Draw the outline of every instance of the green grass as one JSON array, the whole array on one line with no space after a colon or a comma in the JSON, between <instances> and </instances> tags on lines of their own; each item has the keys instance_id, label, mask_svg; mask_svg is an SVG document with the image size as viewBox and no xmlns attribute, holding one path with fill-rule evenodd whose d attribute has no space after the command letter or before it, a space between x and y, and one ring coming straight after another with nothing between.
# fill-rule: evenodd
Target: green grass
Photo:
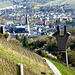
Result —
<instances>
[{"instance_id":1,"label":"green grass","mask_svg":"<svg viewBox=\"0 0 75 75\"><path fill-rule=\"evenodd\" d=\"M20 59L20 57L19 55L17 59L14 54L12 55L11 53L7 53L2 50L1 52L0 50L0 56L4 56L5 58L5 56L9 59L10 59L15 62L18 63L23 63L21 64L26 65L32 68L37 70L37 68L25 62ZM23 60L27 61L29 60L25 59ZM39 70L39 69L38 68L38 70Z\"/></svg>"},{"instance_id":2,"label":"green grass","mask_svg":"<svg viewBox=\"0 0 75 75\"><path fill-rule=\"evenodd\" d=\"M29 40L28 43L31 43L35 41L41 40L45 40L51 35L46 35L42 36L38 38L32 39L34 40Z\"/></svg>"},{"instance_id":3,"label":"green grass","mask_svg":"<svg viewBox=\"0 0 75 75\"><path fill-rule=\"evenodd\" d=\"M75 68L74 70L64 66L61 64L57 62L55 62L55 61L48 58L45 59L47 59L53 63L58 69L61 73L63 75L75 75Z\"/></svg>"}]
</instances>

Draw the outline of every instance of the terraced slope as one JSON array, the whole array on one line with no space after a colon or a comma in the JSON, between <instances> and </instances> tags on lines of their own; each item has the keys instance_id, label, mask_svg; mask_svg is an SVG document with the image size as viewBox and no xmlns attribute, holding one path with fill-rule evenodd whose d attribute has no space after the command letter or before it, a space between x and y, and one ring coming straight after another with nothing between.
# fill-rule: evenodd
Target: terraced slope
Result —
<instances>
[{"instance_id":1,"label":"terraced slope","mask_svg":"<svg viewBox=\"0 0 75 75\"><path fill-rule=\"evenodd\" d=\"M22 63L24 66L24 75L41 75L41 72L44 72L45 74L45 71L48 75L53 74L52 70L49 68L42 58L43 57L41 57L38 55L26 49L25 49L21 46L17 44L13 43L13 40L12 42L5 40L7 39L1 38L0 39L0 75L11 75L9 74L14 75L16 75L17 71L16 70L16 64L18 63Z\"/></svg>"}]
</instances>

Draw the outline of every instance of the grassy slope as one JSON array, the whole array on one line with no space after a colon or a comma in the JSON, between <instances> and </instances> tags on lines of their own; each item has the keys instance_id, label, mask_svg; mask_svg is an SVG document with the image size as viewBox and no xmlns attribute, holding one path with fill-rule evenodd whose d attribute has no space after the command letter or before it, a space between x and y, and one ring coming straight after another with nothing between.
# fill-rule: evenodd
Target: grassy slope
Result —
<instances>
[{"instance_id":1,"label":"grassy slope","mask_svg":"<svg viewBox=\"0 0 75 75\"><path fill-rule=\"evenodd\" d=\"M43 35L45 36L41 36L41 37L30 40L27 42L29 43L40 40L47 40L49 36L50 35Z\"/></svg>"},{"instance_id":2,"label":"grassy slope","mask_svg":"<svg viewBox=\"0 0 75 75\"><path fill-rule=\"evenodd\" d=\"M54 61L48 58L47 59L53 63L59 70L62 74L63 75L75 75L75 70L69 69L71 68L66 67L61 64Z\"/></svg>"},{"instance_id":3,"label":"grassy slope","mask_svg":"<svg viewBox=\"0 0 75 75\"><path fill-rule=\"evenodd\" d=\"M43 5L38 3L36 3L36 7L35 5L34 9L37 8L39 9L39 6L46 6L52 3L53 4L63 4L68 3L68 5L69 3L68 8L75 8L75 0L54 0L52 1L48 1L48 3L44 3ZM12 3L8 1L3 1L5 2L0 2L0 8L2 8L7 7L12 5ZM33 1L32 3L34 4Z\"/></svg>"},{"instance_id":4,"label":"grassy slope","mask_svg":"<svg viewBox=\"0 0 75 75\"><path fill-rule=\"evenodd\" d=\"M75 28L71 28L71 29L66 30L72 34L70 35L75 35Z\"/></svg>"},{"instance_id":5,"label":"grassy slope","mask_svg":"<svg viewBox=\"0 0 75 75\"><path fill-rule=\"evenodd\" d=\"M3 1L5 2L0 2L0 8L4 8L12 5L12 3L8 1Z\"/></svg>"},{"instance_id":6,"label":"grassy slope","mask_svg":"<svg viewBox=\"0 0 75 75\"><path fill-rule=\"evenodd\" d=\"M67 0L68 5L69 3L68 8L72 8L75 9L75 0Z\"/></svg>"},{"instance_id":7,"label":"grassy slope","mask_svg":"<svg viewBox=\"0 0 75 75\"><path fill-rule=\"evenodd\" d=\"M75 0L56 0L54 1L53 2L53 3L58 4L63 4L67 3L69 5L67 7L71 9L75 9Z\"/></svg>"},{"instance_id":8,"label":"grassy slope","mask_svg":"<svg viewBox=\"0 0 75 75\"><path fill-rule=\"evenodd\" d=\"M55 0L51 1L47 2L49 3L39 4L35 5L38 6L47 6L51 4L54 5L60 4L61 5L67 3L68 4L67 9L70 8L71 9L75 9L75 0Z\"/></svg>"},{"instance_id":9,"label":"grassy slope","mask_svg":"<svg viewBox=\"0 0 75 75\"><path fill-rule=\"evenodd\" d=\"M32 52L29 51L27 51L25 49L23 49L21 47L19 47L16 45L16 49L15 46L11 45L9 46L8 42L5 41L5 40L0 39L0 56L5 58L16 63L22 63L25 67L27 67L27 68L31 68L31 69L33 72L36 72L37 74L40 74L40 72L52 72L48 67L48 66L43 63L43 59L38 55ZM30 56L30 61L29 61L29 57L28 56ZM18 47L19 51L17 50ZM11 47L13 47L13 49ZM33 75L35 75L34 73ZM37 64L37 63L39 63ZM21 49L20 48L21 48ZM30 75L30 74L29 74Z\"/></svg>"}]
</instances>

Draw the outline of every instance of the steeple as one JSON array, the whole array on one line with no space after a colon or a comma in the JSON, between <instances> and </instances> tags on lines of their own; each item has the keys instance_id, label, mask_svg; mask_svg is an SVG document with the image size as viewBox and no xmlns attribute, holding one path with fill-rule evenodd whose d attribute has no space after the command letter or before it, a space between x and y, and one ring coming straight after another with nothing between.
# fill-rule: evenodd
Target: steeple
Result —
<instances>
[{"instance_id":1,"label":"steeple","mask_svg":"<svg viewBox=\"0 0 75 75\"><path fill-rule=\"evenodd\" d=\"M45 17L44 15L43 22L44 27L45 25Z\"/></svg>"},{"instance_id":2,"label":"steeple","mask_svg":"<svg viewBox=\"0 0 75 75\"><path fill-rule=\"evenodd\" d=\"M26 19L25 23L27 26L29 21L28 18L28 14L26 14Z\"/></svg>"},{"instance_id":3,"label":"steeple","mask_svg":"<svg viewBox=\"0 0 75 75\"><path fill-rule=\"evenodd\" d=\"M29 15L27 13L26 15L26 20L25 25L26 23L29 34L30 32L29 20L28 17L29 19Z\"/></svg>"},{"instance_id":4,"label":"steeple","mask_svg":"<svg viewBox=\"0 0 75 75\"><path fill-rule=\"evenodd\" d=\"M66 34L66 25L64 25L64 34Z\"/></svg>"}]
</instances>

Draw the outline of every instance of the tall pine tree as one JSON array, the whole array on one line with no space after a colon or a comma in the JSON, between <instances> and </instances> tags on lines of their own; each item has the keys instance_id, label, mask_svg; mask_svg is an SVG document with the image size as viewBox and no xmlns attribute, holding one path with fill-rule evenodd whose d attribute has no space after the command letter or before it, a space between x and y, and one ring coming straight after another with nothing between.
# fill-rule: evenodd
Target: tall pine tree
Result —
<instances>
[{"instance_id":1,"label":"tall pine tree","mask_svg":"<svg viewBox=\"0 0 75 75\"><path fill-rule=\"evenodd\" d=\"M22 42L23 47L29 48L28 43L27 37L25 35Z\"/></svg>"},{"instance_id":2,"label":"tall pine tree","mask_svg":"<svg viewBox=\"0 0 75 75\"><path fill-rule=\"evenodd\" d=\"M20 40L18 35L16 35L16 39L19 40Z\"/></svg>"}]
</instances>

